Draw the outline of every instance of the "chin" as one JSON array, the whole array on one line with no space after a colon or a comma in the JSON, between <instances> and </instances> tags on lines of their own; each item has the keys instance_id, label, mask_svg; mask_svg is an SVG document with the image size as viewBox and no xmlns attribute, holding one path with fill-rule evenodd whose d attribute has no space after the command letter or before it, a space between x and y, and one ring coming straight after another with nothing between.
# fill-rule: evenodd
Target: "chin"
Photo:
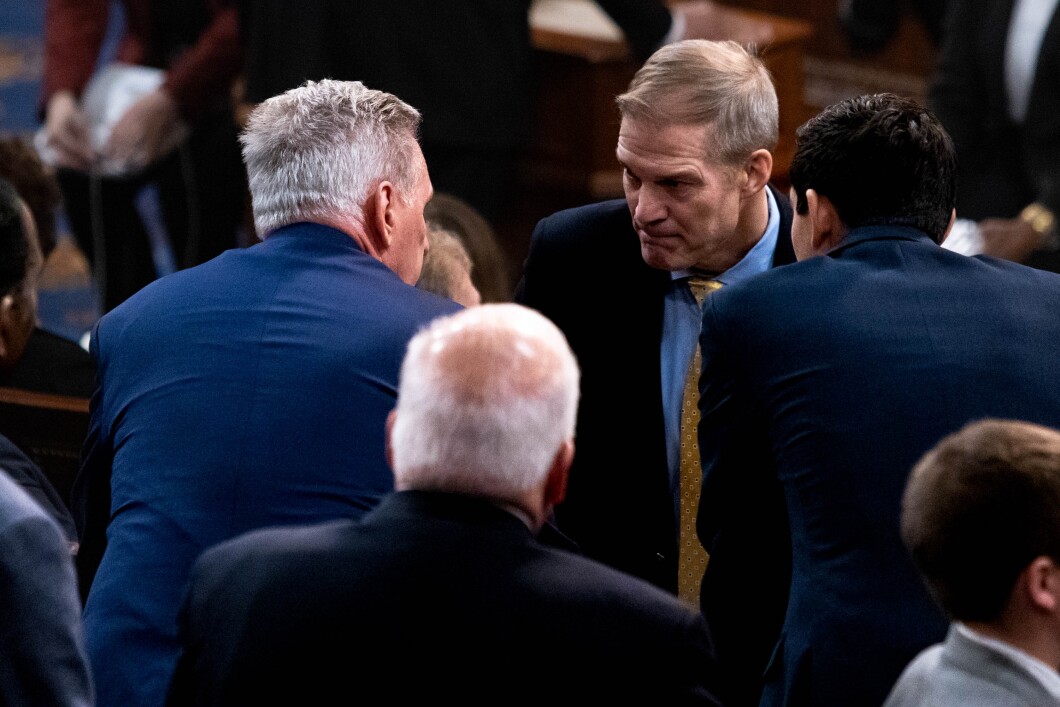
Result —
<instances>
[{"instance_id":1,"label":"chin","mask_svg":"<svg viewBox=\"0 0 1060 707\"><path fill-rule=\"evenodd\" d=\"M661 270L674 271L682 269L690 266L680 263L673 253L642 244L641 249L642 260L650 267Z\"/></svg>"}]
</instances>

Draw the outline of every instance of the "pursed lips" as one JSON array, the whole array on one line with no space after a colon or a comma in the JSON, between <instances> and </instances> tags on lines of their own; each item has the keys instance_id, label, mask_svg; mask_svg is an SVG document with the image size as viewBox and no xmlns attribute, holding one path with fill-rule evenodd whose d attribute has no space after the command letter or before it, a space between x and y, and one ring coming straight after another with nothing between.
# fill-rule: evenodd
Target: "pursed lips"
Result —
<instances>
[{"instance_id":1,"label":"pursed lips","mask_svg":"<svg viewBox=\"0 0 1060 707\"><path fill-rule=\"evenodd\" d=\"M642 241L661 241L681 238L679 234L671 232L650 231L637 226L636 230Z\"/></svg>"}]
</instances>

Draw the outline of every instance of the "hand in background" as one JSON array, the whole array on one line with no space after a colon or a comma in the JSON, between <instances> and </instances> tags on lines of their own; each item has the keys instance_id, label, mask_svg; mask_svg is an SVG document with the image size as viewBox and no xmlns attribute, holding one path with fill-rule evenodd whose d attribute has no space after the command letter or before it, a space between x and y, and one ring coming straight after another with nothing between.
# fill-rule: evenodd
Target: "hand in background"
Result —
<instances>
[{"instance_id":1,"label":"hand in background","mask_svg":"<svg viewBox=\"0 0 1060 707\"><path fill-rule=\"evenodd\" d=\"M717 4L710 0L682 0L670 4L671 11L682 15L685 22L685 31L683 39L733 40L741 44L761 47L773 40L772 28L766 23L750 19L738 11Z\"/></svg>"},{"instance_id":2,"label":"hand in background","mask_svg":"<svg viewBox=\"0 0 1060 707\"><path fill-rule=\"evenodd\" d=\"M1012 219L985 219L978 224L983 240L983 254L1018 262L1024 262L1030 254L1044 245L1045 237L1036 231L1025 221L1018 218Z\"/></svg>"},{"instance_id":3,"label":"hand in background","mask_svg":"<svg viewBox=\"0 0 1060 707\"><path fill-rule=\"evenodd\" d=\"M53 94L48 103L44 128L45 138L45 146L54 152L49 161L58 166L87 171L95 160L95 155L91 145L87 121L80 107L77 99L72 92L64 90Z\"/></svg>"},{"instance_id":4,"label":"hand in background","mask_svg":"<svg viewBox=\"0 0 1060 707\"><path fill-rule=\"evenodd\" d=\"M106 169L125 172L134 172L144 168L174 150L187 137L188 129L181 117L175 101L163 89L156 89L132 104L113 127L110 137L102 151L102 158Z\"/></svg>"}]
</instances>

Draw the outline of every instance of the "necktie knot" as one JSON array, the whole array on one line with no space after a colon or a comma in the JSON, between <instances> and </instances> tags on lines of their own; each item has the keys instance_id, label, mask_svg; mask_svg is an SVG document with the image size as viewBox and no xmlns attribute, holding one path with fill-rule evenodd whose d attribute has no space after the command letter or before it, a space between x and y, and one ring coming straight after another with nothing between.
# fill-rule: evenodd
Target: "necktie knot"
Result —
<instances>
[{"instance_id":1,"label":"necktie knot","mask_svg":"<svg viewBox=\"0 0 1060 707\"><path fill-rule=\"evenodd\" d=\"M687 280L689 288L696 300L697 304L701 305L708 294L720 288L723 284L717 280L708 278L700 275L692 275Z\"/></svg>"}]
</instances>

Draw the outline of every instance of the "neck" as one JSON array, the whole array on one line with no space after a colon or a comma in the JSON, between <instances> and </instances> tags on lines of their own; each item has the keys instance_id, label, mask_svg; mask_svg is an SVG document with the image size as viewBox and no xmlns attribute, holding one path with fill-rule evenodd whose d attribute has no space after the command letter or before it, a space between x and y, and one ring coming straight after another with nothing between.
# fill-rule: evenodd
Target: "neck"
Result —
<instances>
[{"instance_id":1,"label":"neck","mask_svg":"<svg viewBox=\"0 0 1060 707\"><path fill-rule=\"evenodd\" d=\"M364 225L360 219L354 217L342 218L331 218L326 217L314 219L316 223L333 228L342 232L356 242L364 252L378 259L378 253L374 248L371 240L366 234L366 230Z\"/></svg>"},{"instance_id":2,"label":"neck","mask_svg":"<svg viewBox=\"0 0 1060 707\"><path fill-rule=\"evenodd\" d=\"M970 629L986 637L1008 644L1060 671L1060 636L1033 620L1014 622L1005 621L993 623L975 622L964 622Z\"/></svg>"},{"instance_id":3,"label":"neck","mask_svg":"<svg viewBox=\"0 0 1060 707\"><path fill-rule=\"evenodd\" d=\"M769 209L767 193L768 187L764 187L748 198L741 206L733 240L734 248L729 251L727 259L723 262L711 264L716 266L707 269L720 273L724 272L742 260L747 254L761 239L765 232L769 222Z\"/></svg>"}]
</instances>

